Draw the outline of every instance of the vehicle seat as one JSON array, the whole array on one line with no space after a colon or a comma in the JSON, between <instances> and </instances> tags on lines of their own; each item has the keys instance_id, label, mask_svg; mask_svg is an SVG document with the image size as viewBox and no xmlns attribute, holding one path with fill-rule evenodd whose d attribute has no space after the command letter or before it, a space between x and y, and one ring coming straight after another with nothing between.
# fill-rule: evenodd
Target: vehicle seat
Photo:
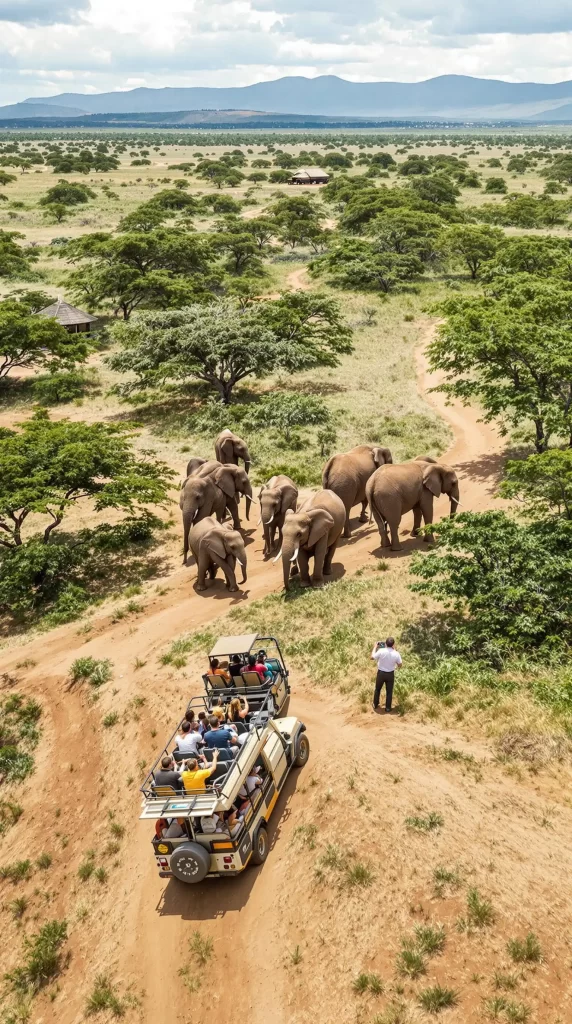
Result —
<instances>
[{"instance_id":1,"label":"vehicle seat","mask_svg":"<svg viewBox=\"0 0 572 1024\"><path fill-rule=\"evenodd\" d=\"M226 684L224 680L221 676L209 673L206 673L202 678L207 681L211 689L217 692L221 692L232 689L232 684Z\"/></svg>"},{"instance_id":2,"label":"vehicle seat","mask_svg":"<svg viewBox=\"0 0 572 1024\"><path fill-rule=\"evenodd\" d=\"M242 674L242 678L246 687L251 687L259 689L261 688L263 684L261 679L259 673L255 671L244 671Z\"/></svg>"},{"instance_id":3,"label":"vehicle seat","mask_svg":"<svg viewBox=\"0 0 572 1024\"><path fill-rule=\"evenodd\" d=\"M161 785L157 786L153 785L153 791L155 796L168 798L172 796L177 796L181 794L172 787L167 785Z\"/></svg>"}]
</instances>

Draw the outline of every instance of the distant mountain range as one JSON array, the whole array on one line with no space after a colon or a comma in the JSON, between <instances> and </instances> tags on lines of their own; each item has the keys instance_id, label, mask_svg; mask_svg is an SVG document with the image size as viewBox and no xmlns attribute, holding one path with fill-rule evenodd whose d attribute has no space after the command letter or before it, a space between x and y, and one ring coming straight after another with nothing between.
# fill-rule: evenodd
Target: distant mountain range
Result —
<instances>
[{"instance_id":1,"label":"distant mountain range","mask_svg":"<svg viewBox=\"0 0 572 1024\"><path fill-rule=\"evenodd\" d=\"M253 112L270 111L291 116L293 109L300 115L326 116L345 118L434 118L461 120L502 120L567 121L572 119L572 81L550 84L508 82L462 76L443 76L416 83L379 82L369 83L353 83L331 75L314 78L291 77L234 88L142 88L98 94L64 93L51 97L31 98L21 103L0 107L0 120L42 117L72 118L87 114L119 114L228 111Z\"/></svg>"}]
</instances>

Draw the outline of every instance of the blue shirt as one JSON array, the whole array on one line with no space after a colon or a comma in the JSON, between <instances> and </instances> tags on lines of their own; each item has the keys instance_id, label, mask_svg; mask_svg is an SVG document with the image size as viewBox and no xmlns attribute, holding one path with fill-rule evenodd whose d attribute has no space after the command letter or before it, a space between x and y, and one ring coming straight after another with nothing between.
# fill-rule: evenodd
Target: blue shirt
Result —
<instances>
[{"instance_id":1,"label":"blue shirt","mask_svg":"<svg viewBox=\"0 0 572 1024\"><path fill-rule=\"evenodd\" d=\"M235 735L229 730L224 728L220 728L216 730L210 730L205 733L203 737L208 747L213 748L220 748L225 749L229 747L230 740Z\"/></svg>"}]
</instances>

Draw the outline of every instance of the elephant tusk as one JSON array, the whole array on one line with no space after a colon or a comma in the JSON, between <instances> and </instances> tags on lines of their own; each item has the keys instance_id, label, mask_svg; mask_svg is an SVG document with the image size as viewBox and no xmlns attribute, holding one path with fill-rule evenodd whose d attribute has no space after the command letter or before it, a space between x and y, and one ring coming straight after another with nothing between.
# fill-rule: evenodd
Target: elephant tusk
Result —
<instances>
[{"instance_id":1,"label":"elephant tusk","mask_svg":"<svg viewBox=\"0 0 572 1024\"><path fill-rule=\"evenodd\" d=\"M262 516L261 515L256 524L257 526L260 525L262 522Z\"/></svg>"},{"instance_id":2,"label":"elephant tusk","mask_svg":"<svg viewBox=\"0 0 572 1024\"><path fill-rule=\"evenodd\" d=\"M276 563L282 556L282 548L277 555L273 560L273 563Z\"/></svg>"},{"instance_id":3,"label":"elephant tusk","mask_svg":"<svg viewBox=\"0 0 572 1024\"><path fill-rule=\"evenodd\" d=\"M270 518L265 524L266 525L270 525L272 522L274 518L274 513Z\"/></svg>"},{"instance_id":4,"label":"elephant tusk","mask_svg":"<svg viewBox=\"0 0 572 1024\"><path fill-rule=\"evenodd\" d=\"M295 550L294 554L290 560L291 562L295 562L298 556L299 550L299 546L297 546Z\"/></svg>"},{"instance_id":5,"label":"elephant tusk","mask_svg":"<svg viewBox=\"0 0 572 1024\"><path fill-rule=\"evenodd\" d=\"M252 497L248 497L250 496L246 495L246 498L252 502L257 504L260 505L260 503L257 498Z\"/></svg>"},{"instance_id":6,"label":"elephant tusk","mask_svg":"<svg viewBox=\"0 0 572 1024\"><path fill-rule=\"evenodd\" d=\"M239 563L243 568L244 569L246 569L247 565L247 564L246 560L242 561L241 559L238 559Z\"/></svg>"},{"instance_id":7,"label":"elephant tusk","mask_svg":"<svg viewBox=\"0 0 572 1024\"><path fill-rule=\"evenodd\" d=\"M457 499L453 497L450 497L450 502L456 502L454 503L458 506L464 507L461 502Z\"/></svg>"}]
</instances>

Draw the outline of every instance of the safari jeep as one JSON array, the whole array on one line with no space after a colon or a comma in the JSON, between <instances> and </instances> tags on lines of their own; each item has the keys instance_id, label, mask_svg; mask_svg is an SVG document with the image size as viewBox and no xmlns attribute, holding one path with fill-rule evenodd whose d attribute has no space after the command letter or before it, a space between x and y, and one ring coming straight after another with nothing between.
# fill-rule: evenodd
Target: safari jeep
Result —
<instances>
[{"instance_id":1,"label":"safari jeep","mask_svg":"<svg viewBox=\"0 0 572 1024\"><path fill-rule=\"evenodd\" d=\"M160 828L152 841L159 874L163 878L174 877L186 883L197 883L206 878L230 877L240 872L250 863L258 865L265 861L269 850L267 826L279 795L292 768L306 765L310 749L304 724L294 717L277 719L271 717L262 724L253 726L235 757L226 751L222 752L230 758L219 761L204 790L179 794L168 787L154 785L154 774L166 749L157 760L141 788L143 795L141 819L158 822L163 819L170 823L175 818L184 834L179 838L164 838ZM231 831L224 823L223 814L240 807L239 820ZM246 783L256 770L260 783L250 791ZM220 830L213 831L214 816L218 816Z\"/></svg>"},{"instance_id":2,"label":"safari jeep","mask_svg":"<svg viewBox=\"0 0 572 1024\"><path fill-rule=\"evenodd\" d=\"M213 703L220 703L219 698L231 697L237 695L245 696L250 704L269 693L267 708L272 718L287 714L290 693L289 674L277 639L273 637L266 637L254 634L220 637L208 655L209 665L212 669L213 659L217 659L221 668L227 671L232 657L238 657L241 668L241 674L228 685L220 676L208 671L202 676L207 695L211 698ZM258 654L261 650L265 653L267 666L271 678L266 682L262 682L258 673L247 669L249 654Z\"/></svg>"}]
</instances>

